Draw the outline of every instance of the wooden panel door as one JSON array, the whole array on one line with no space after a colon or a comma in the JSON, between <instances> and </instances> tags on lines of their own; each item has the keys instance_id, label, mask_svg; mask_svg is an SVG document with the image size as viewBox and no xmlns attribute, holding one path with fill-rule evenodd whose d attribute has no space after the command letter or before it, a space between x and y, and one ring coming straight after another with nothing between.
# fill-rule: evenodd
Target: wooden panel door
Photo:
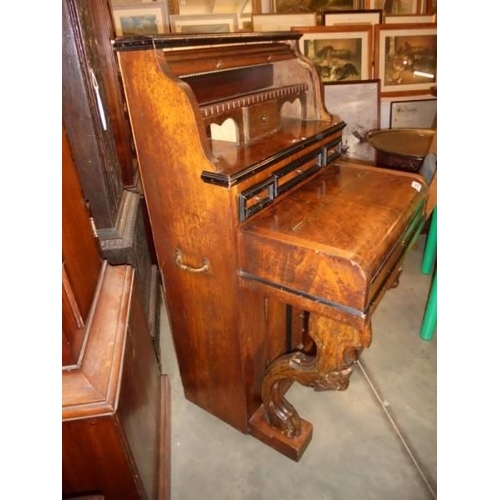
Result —
<instances>
[{"instance_id":1,"label":"wooden panel door","mask_svg":"<svg viewBox=\"0 0 500 500\"><path fill-rule=\"evenodd\" d=\"M62 366L77 364L84 338L84 329L86 320L89 314L101 267L101 258L97 239L94 236L66 133L63 126L62 139Z\"/></svg>"},{"instance_id":2,"label":"wooden panel door","mask_svg":"<svg viewBox=\"0 0 500 500\"><path fill-rule=\"evenodd\" d=\"M169 409L170 401L168 377L160 374L134 269L128 265L113 266L101 257L98 241L94 234L65 130L63 125L62 142L62 397L62 498L101 492L108 500L165 500L169 498L170 450L170 420Z\"/></svg>"}]
</instances>

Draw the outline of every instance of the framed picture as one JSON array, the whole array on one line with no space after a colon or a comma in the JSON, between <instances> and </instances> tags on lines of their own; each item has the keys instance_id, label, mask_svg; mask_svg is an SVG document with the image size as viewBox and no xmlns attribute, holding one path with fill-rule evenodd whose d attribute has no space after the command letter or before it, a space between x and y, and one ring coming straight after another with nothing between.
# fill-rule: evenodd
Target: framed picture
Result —
<instances>
[{"instance_id":1,"label":"framed picture","mask_svg":"<svg viewBox=\"0 0 500 500\"><path fill-rule=\"evenodd\" d=\"M381 96L407 95L420 95L430 93L431 88L437 86L437 27L435 23L429 24L410 24L378 25L374 26L375 34L375 78L381 79Z\"/></svg>"},{"instance_id":2,"label":"framed picture","mask_svg":"<svg viewBox=\"0 0 500 500\"><path fill-rule=\"evenodd\" d=\"M384 14L417 14L425 12L425 2L428 0L365 0L365 9L379 9L383 10Z\"/></svg>"},{"instance_id":3,"label":"framed picture","mask_svg":"<svg viewBox=\"0 0 500 500\"><path fill-rule=\"evenodd\" d=\"M305 2L302 0L272 0L273 12L276 13L299 13L307 11L308 12L320 12L324 10L354 10L363 8L363 0L309 0Z\"/></svg>"},{"instance_id":4,"label":"framed picture","mask_svg":"<svg viewBox=\"0 0 500 500\"><path fill-rule=\"evenodd\" d=\"M253 29L255 32L276 31L289 31L291 27L295 26L300 27L309 27L316 26L316 12L304 12L306 13L289 14L274 14L270 13L264 14L252 14L252 21Z\"/></svg>"},{"instance_id":5,"label":"framed picture","mask_svg":"<svg viewBox=\"0 0 500 500\"><path fill-rule=\"evenodd\" d=\"M367 134L371 130L380 128L380 81L376 79L356 82L347 82L339 84L327 84L323 85L325 106L330 113L339 115L346 124L342 137L342 153L345 157L367 161L374 162L376 153L375 149L370 145L367 139Z\"/></svg>"},{"instance_id":6,"label":"framed picture","mask_svg":"<svg viewBox=\"0 0 500 500\"><path fill-rule=\"evenodd\" d=\"M390 102L390 128L431 128L435 126L437 115L437 99L414 99L416 100L396 101Z\"/></svg>"},{"instance_id":7,"label":"framed picture","mask_svg":"<svg viewBox=\"0 0 500 500\"><path fill-rule=\"evenodd\" d=\"M322 16L322 24L325 26L329 26L341 24L361 24L368 23L373 25L382 23L383 13L381 9L368 10L362 9L364 10L338 11L323 11Z\"/></svg>"},{"instance_id":8,"label":"framed picture","mask_svg":"<svg viewBox=\"0 0 500 500\"><path fill-rule=\"evenodd\" d=\"M211 14L189 15L170 15L170 25L172 33L212 33L233 32L238 30L238 17L236 13L228 13L226 14Z\"/></svg>"},{"instance_id":9,"label":"framed picture","mask_svg":"<svg viewBox=\"0 0 500 500\"><path fill-rule=\"evenodd\" d=\"M309 28L292 27L292 31L300 31L304 34L299 40L299 48L302 54L313 62L322 81L330 83L334 82L355 81L364 80L372 78L372 39L373 27L368 24L358 25L320 26Z\"/></svg>"},{"instance_id":10,"label":"framed picture","mask_svg":"<svg viewBox=\"0 0 500 500\"><path fill-rule=\"evenodd\" d=\"M116 36L147 35L153 35L167 33L169 32L167 11L164 4L159 2L153 3L138 3L122 5L112 5L113 19L115 28Z\"/></svg>"},{"instance_id":11,"label":"framed picture","mask_svg":"<svg viewBox=\"0 0 500 500\"><path fill-rule=\"evenodd\" d=\"M436 23L436 14L408 14L394 15L390 14L384 16L384 24L397 24L420 23Z\"/></svg>"}]
</instances>

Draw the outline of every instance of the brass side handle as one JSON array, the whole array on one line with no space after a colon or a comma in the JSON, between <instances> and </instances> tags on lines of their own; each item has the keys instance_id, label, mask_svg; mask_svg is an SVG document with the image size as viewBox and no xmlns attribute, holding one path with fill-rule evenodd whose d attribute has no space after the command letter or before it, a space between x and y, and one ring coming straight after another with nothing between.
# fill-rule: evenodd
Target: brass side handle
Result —
<instances>
[{"instance_id":1,"label":"brass side handle","mask_svg":"<svg viewBox=\"0 0 500 500\"><path fill-rule=\"evenodd\" d=\"M208 272L210 265L208 258L203 258L203 265L196 268L183 263L182 253L180 249L176 249L175 254L175 264L180 268L185 271L193 273L199 273Z\"/></svg>"}]
</instances>

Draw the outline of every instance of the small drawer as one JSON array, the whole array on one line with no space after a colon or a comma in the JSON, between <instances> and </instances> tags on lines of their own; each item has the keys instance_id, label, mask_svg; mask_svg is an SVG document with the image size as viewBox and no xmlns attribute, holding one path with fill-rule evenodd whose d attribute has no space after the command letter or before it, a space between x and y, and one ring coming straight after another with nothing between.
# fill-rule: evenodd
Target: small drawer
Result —
<instances>
[{"instance_id":1,"label":"small drawer","mask_svg":"<svg viewBox=\"0 0 500 500\"><path fill-rule=\"evenodd\" d=\"M252 215L258 212L270 204L275 197L274 184L272 177L271 179L267 179L263 182L255 185L238 195L239 217L240 223Z\"/></svg>"},{"instance_id":2,"label":"small drawer","mask_svg":"<svg viewBox=\"0 0 500 500\"><path fill-rule=\"evenodd\" d=\"M277 195L282 194L313 174L320 168L321 162L321 154L319 150L318 151L314 151L295 161L274 173L275 185L275 191Z\"/></svg>"},{"instance_id":3,"label":"small drawer","mask_svg":"<svg viewBox=\"0 0 500 500\"><path fill-rule=\"evenodd\" d=\"M323 147L323 151L322 154L323 158L322 162L322 166L326 166L337 159L341 156L342 148L341 139L337 139Z\"/></svg>"},{"instance_id":4,"label":"small drawer","mask_svg":"<svg viewBox=\"0 0 500 500\"><path fill-rule=\"evenodd\" d=\"M254 140L266 136L280 129L280 115L277 100L273 100L268 102L253 104L244 110L244 132L246 141Z\"/></svg>"}]
</instances>

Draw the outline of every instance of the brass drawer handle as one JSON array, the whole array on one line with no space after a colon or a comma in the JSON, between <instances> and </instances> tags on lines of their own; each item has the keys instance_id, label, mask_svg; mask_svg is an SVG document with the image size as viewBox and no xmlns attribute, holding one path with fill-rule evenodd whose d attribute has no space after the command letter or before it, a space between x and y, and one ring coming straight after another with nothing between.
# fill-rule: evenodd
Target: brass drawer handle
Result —
<instances>
[{"instance_id":1,"label":"brass drawer handle","mask_svg":"<svg viewBox=\"0 0 500 500\"><path fill-rule=\"evenodd\" d=\"M201 267L195 268L183 263L182 258L182 253L180 249L176 249L175 256L175 264L180 268L185 271L193 273L197 273L208 272L210 265L208 258L203 258L203 264Z\"/></svg>"}]
</instances>

